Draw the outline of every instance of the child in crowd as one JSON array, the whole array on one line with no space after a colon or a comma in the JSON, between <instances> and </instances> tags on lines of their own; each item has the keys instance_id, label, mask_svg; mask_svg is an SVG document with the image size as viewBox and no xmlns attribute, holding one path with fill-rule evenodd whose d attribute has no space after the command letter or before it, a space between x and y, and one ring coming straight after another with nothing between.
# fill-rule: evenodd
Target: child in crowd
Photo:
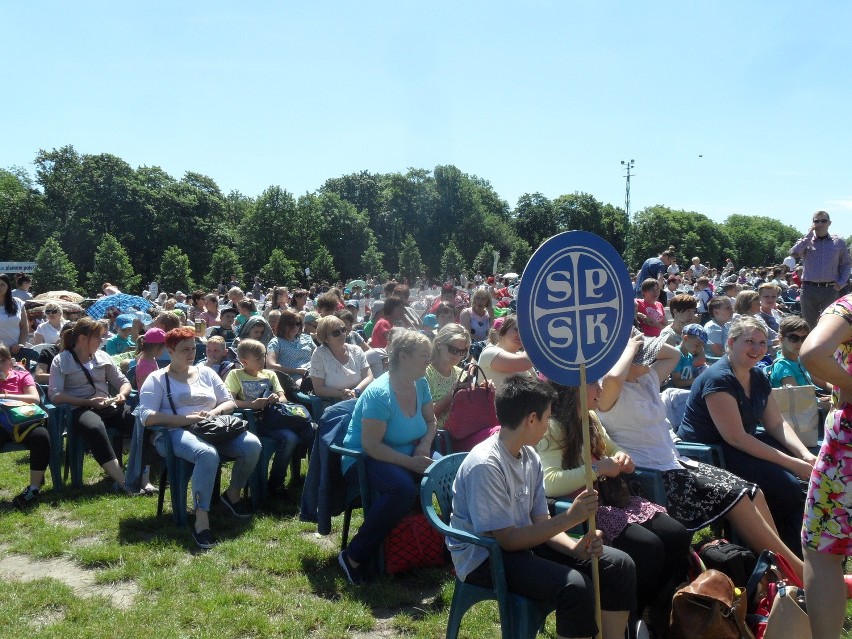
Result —
<instances>
[{"instance_id":1,"label":"child in crowd","mask_svg":"<svg viewBox=\"0 0 852 639\"><path fill-rule=\"evenodd\" d=\"M713 292L710 286L710 280L706 276L702 276L695 279L693 295L697 300L697 311L700 321L705 322L709 319L709 311L708 306L713 296Z\"/></svg>"},{"instance_id":2,"label":"child in crowd","mask_svg":"<svg viewBox=\"0 0 852 639\"><path fill-rule=\"evenodd\" d=\"M242 339L236 352L243 369L234 369L226 376L225 385L231 393L238 408L251 409L260 435L276 439L278 444L272 464L268 481L269 494L274 497L282 497L287 494L284 483L289 462L300 440L300 435L282 425L281 420L275 418L281 414L266 409L279 402L287 402L286 397L275 372L264 368L266 357L266 349L261 342L251 339Z\"/></svg>"},{"instance_id":3,"label":"child in crowd","mask_svg":"<svg viewBox=\"0 0 852 639\"><path fill-rule=\"evenodd\" d=\"M131 331L135 317L131 314L123 314L116 317L115 322L116 334L105 342L104 348L108 355L117 355L133 349L137 346L131 336Z\"/></svg>"},{"instance_id":4,"label":"child in crowd","mask_svg":"<svg viewBox=\"0 0 852 639\"><path fill-rule=\"evenodd\" d=\"M546 433L556 392L546 384L530 377L512 376L504 381L496 395L496 412L502 428L499 432L474 447L462 463L455 478L451 525L466 532L493 537L501 547L506 578L511 591L533 599L556 603L556 633L561 637L593 637L600 630L603 639L623 638L630 608L636 607L636 577L634 562L622 551L603 546L601 531L591 531L577 541L564 532L588 518L597 508L597 492L581 491L568 510L550 518L544 491L542 465L534 447ZM492 587L491 568L487 549L448 538L447 542L458 578L468 583ZM591 586L591 558L594 554L599 557L602 628L596 628L594 596Z\"/></svg>"},{"instance_id":5,"label":"child in crowd","mask_svg":"<svg viewBox=\"0 0 852 639\"><path fill-rule=\"evenodd\" d=\"M235 308L230 306L226 306L220 310L219 326L214 327L209 336L220 336L227 342L233 341L236 337L236 333L234 329L234 322L237 312Z\"/></svg>"},{"instance_id":6,"label":"child in crowd","mask_svg":"<svg viewBox=\"0 0 852 639\"><path fill-rule=\"evenodd\" d=\"M210 367L224 380L229 372L234 368L235 364L227 358L228 352L224 338L220 336L212 336L207 340L206 349L206 358L199 363L199 365Z\"/></svg>"},{"instance_id":7,"label":"child in crowd","mask_svg":"<svg viewBox=\"0 0 852 639\"><path fill-rule=\"evenodd\" d=\"M438 327L438 321L435 315L430 313L423 316L423 327L421 330L430 340L434 340L435 335L435 331Z\"/></svg>"},{"instance_id":8,"label":"child in crowd","mask_svg":"<svg viewBox=\"0 0 852 639\"><path fill-rule=\"evenodd\" d=\"M237 302L237 308L239 313L236 317L235 326L238 331L247 320L255 315L259 315L254 300L247 298L243 298Z\"/></svg>"},{"instance_id":9,"label":"child in crowd","mask_svg":"<svg viewBox=\"0 0 852 639\"><path fill-rule=\"evenodd\" d=\"M728 297L723 295L714 298L710 301L708 307L711 319L704 326L707 336L707 344L706 353L711 356L716 357L721 357L725 352L725 346L727 342L728 331L730 322L733 315L733 305Z\"/></svg>"},{"instance_id":10,"label":"child in crowd","mask_svg":"<svg viewBox=\"0 0 852 639\"><path fill-rule=\"evenodd\" d=\"M660 293L659 283L654 278L648 278L642 282L641 287L642 299L636 300L637 309L636 316L640 325L639 327L643 334L649 337L658 337L667 323L664 307L658 300Z\"/></svg>"},{"instance_id":11,"label":"child in crowd","mask_svg":"<svg viewBox=\"0 0 852 639\"><path fill-rule=\"evenodd\" d=\"M680 352L680 359L671 376L673 386L677 388L690 388L696 377L707 368L704 350L707 343L707 332L698 324L693 323L683 326L679 348Z\"/></svg>"},{"instance_id":12,"label":"child in crowd","mask_svg":"<svg viewBox=\"0 0 852 639\"><path fill-rule=\"evenodd\" d=\"M136 372L136 389L141 388L148 375L159 368L157 361L162 355L165 348L165 332L159 328L150 328L141 336L137 339L137 347L135 355L137 359Z\"/></svg>"}]
</instances>

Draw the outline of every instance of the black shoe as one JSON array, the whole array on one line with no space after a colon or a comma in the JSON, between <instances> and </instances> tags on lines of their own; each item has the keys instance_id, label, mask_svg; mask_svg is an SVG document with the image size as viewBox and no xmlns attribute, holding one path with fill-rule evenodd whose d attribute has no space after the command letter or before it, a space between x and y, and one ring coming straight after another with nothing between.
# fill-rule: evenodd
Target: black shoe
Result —
<instances>
[{"instance_id":1,"label":"black shoe","mask_svg":"<svg viewBox=\"0 0 852 639\"><path fill-rule=\"evenodd\" d=\"M343 570L348 582L353 585L358 585L364 583L369 580L366 574L365 574L363 565L359 565L357 568L352 566L346 557L345 551L341 551L338 555L338 562Z\"/></svg>"},{"instance_id":2,"label":"black shoe","mask_svg":"<svg viewBox=\"0 0 852 639\"><path fill-rule=\"evenodd\" d=\"M233 515L239 518L247 519L252 517L254 513L251 504L245 499L241 499L236 502L232 502L228 497L227 492L223 492L221 496L222 503L228 508Z\"/></svg>"},{"instance_id":3,"label":"black shoe","mask_svg":"<svg viewBox=\"0 0 852 639\"><path fill-rule=\"evenodd\" d=\"M208 550L216 546L218 542L209 528L204 529L200 531L196 531L194 526L191 526L192 535L193 539L198 547L205 550Z\"/></svg>"},{"instance_id":4,"label":"black shoe","mask_svg":"<svg viewBox=\"0 0 852 639\"><path fill-rule=\"evenodd\" d=\"M282 484L268 484L267 488L269 497L276 499L286 499L288 494L286 487Z\"/></svg>"},{"instance_id":5,"label":"black shoe","mask_svg":"<svg viewBox=\"0 0 852 639\"><path fill-rule=\"evenodd\" d=\"M26 510L34 505L38 498L40 493L38 489L28 486L24 491L13 499L13 506L19 510Z\"/></svg>"}]
</instances>

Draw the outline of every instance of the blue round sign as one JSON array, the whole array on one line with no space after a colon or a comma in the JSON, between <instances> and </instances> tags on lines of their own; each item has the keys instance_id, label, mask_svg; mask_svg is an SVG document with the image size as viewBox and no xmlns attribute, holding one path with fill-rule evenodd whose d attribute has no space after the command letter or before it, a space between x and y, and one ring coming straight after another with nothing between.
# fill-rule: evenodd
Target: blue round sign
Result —
<instances>
[{"instance_id":1,"label":"blue round sign","mask_svg":"<svg viewBox=\"0 0 852 639\"><path fill-rule=\"evenodd\" d=\"M524 270L517 299L517 314L521 338L526 352L537 369L547 377L565 385L578 386L580 382L580 365L585 363L587 380L597 380L610 370L622 354L629 338L634 316L633 289L627 268L621 257L610 244L595 234L582 231L570 231L551 237L538 248Z\"/></svg>"}]
</instances>

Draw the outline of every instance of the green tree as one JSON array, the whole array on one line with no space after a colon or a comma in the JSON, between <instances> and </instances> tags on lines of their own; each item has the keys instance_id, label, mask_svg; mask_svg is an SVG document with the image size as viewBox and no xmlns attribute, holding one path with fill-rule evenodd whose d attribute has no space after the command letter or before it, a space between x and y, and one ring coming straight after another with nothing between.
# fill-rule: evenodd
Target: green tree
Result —
<instances>
[{"instance_id":1,"label":"green tree","mask_svg":"<svg viewBox=\"0 0 852 639\"><path fill-rule=\"evenodd\" d=\"M441 257L441 270L442 278L447 281L451 281L459 276L461 272L466 270L466 267L463 256L457 246L454 238L452 238L446 247Z\"/></svg>"},{"instance_id":2,"label":"green tree","mask_svg":"<svg viewBox=\"0 0 852 639\"><path fill-rule=\"evenodd\" d=\"M493 252L495 249L491 243L485 243L473 260L472 269L474 272L479 271L486 274L491 272L493 265Z\"/></svg>"},{"instance_id":3,"label":"green tree","mask_svg":"<svg viewBox=\"0 0 852 639\"><path fill-rule=\"evenodd\" d=\"M297 256L295 243L301 239L292 226L297 213L296 201L292 194L278 186L269 186L257 199L253 208L247 212L241 224L237 246L242 262L246 268L246 272L253 276L259 272L275 248L282 249L286 257L292 259Z\"/></svg>"},{"instance_id":4,"label":"green tree","mask_svg":"<svg viewBox=\"0 0 852 639\"><path fill-rule=\"evenodd\" d=\"M266 264L262 268L260 273L263 280L271 285L294 287L298 285L298 280L295 265L289 260L288 260L281 249L273 249Z\"/></svg>"},{"instance_id":5,"label":"green tree","mask_svg":"<svg viewBox=\"0 0 852 639\"><path fill-rule=\"evenodd\" d=\"M336 193L323 193L318 197L321 225L318 231L318 239L321 245L328 249L333 258L336 270L340 271L344 277L349 278L359 275L361 258L368 247L373 234L369 227L366 215L360 212L351 204L342 199Z\"/></svg>"},{"instance_id":6,"label":"green tree","mask_svg":"<svg viewBox=\"0 0 852 639\"><path fill-rule=\"evenodd\" d=\"M519 237L528 242L530 246L537 247L544 241L558 232L553 204L550 200L540 193L525 194L520 197L515 208L515 228Z\"/></svg>"},{"instance_id":7,"label":"green tree","mask_svg":"<svg viewBox=\"0 0 852 639\"><path fill-rule=\"evenodd\" d=\"M674 210L660 205L645 208L637 214L631 227L631 242L628 248L628 266L633 270L637 270L645 259L657 256L671 244L675 245L678 255L687 259L695 255L699 256L704 264L710 266L721 266L727 256L737 261L737 254L734 244L723 226L716 223L703 214L681 210Z\"/></svg>"},{"instance_id":8,"label":"green tree","mask_svg":"<svg viewBox=\"0 0 852 639\"><path fill-rule=\"evenodd\" d=\"M158 282L161 289L168 292L173 293L179 290L189 293L195 288L193 280L188 256L178 246L169 246L165 251L162 258Z\"/></svg>"},{"instance_id":9,"label":"green tree","mask_svg":"<svg viewBox=\"0 0 852 639\"><path fill-rule=\"evenodd\" d=\"M399 252L399 274L401 278L407 278L412 282L422 273L424 267L418 246L411 234L408 234L405 238Z\"/></svg>"},{"instance_id":10,"label":"green tree","mask_svg":"<svg viewBox=\"0 0 852 639\"><path fill-rule=\"evenodd\" d=\"M235 251L228 247L220 247L214 251L210 266L210 271L208 277L208 283L211 287L215 287L221 281L228 282L232 274L236 275L238 281L243 281L244 277L244 273L238 257Z\"/></svg>"},{"instance_id":11,"label":"green tree","mask_svg":"<svg viewBox=\"0 0 852 639\"><path fill-rule=\"evenodd\" d=\"M37 254L35 260L37 264L33 276L32 289L39 293L55 290L66 290L75 291L78 281L78 274L75 267L61 247L55 237L49 237Z\"/></svg>"},{"instance_id":12,"label":"green tree","mask_svg":"<svg viewBox=\"0 0 852 639\"><path fill-rule=\"evenodd\" d=\"M364 252L361 259L361 274L368 276L375 276L385 280L387 273L383 266L383 262L384 254L378 250L375 237L372 237L367 248Z\"/></svg>"},{"instance_id":13,"label":"green tree","mask_svg":"<svg viewBox=\"0 0 852 639\"><path fill-rule=\"evenodd\" d=\"M30 178L22 168L11 170L0 170L0 254L7 260L31 261L45 237L44 229L46 224L44 198L35 188Z\"/></svg>"},{"instance_id":14,"label":"green tree","mask_svg":"<svg viewBox=\"0 0 852 639\"><path fill-rule=\"evenodd\" d=\"M735 246L736 254L726 256L731 258L735 264L743 266L765 266L780 263L789 252L790 247L802 236L794 227L783 224L779 221L771 218L759 216L749 216L736 214L728 217L725 221L723 227Z\"/></svg>"},{"instance_id":15,"label":"green tree","mask_svg":"<svg viewBox=\"0 0 852 639\"><path fill-rule=\"evenodd\" d=\"M310 266L310 277L316 281L324 281L333 282L340 278L339 272L335 269L333 258L331 254L325 247L321 246L316 252Z\"/></svg>"},{"instance_id":16,"label":"green tree","mask_svg":"<svg viewBox=\"0 0 852 639\"><path fill-rule=\"evenodd\" d=\"M139 287L141 276L136 274L130 262L129 256L124 248L115 237L107 233L94 253L94 260L93 271L87 273L86 291L91 295L100 292L103 283L108 282L114 284L120 289L129 293L135 293Z\"/></svg>"},{"instance_id":17,"label":"green tree","mask_svg":"<svg viewBox=\"0 0 852 639\"><path fill-rule=\"evenodd\" d=\"M509 264L513 270L519 273L522 273L533 253L533 252L529 244L524 240L520 238L516 238L510 255Z\"/></svg>"}]
</instances>

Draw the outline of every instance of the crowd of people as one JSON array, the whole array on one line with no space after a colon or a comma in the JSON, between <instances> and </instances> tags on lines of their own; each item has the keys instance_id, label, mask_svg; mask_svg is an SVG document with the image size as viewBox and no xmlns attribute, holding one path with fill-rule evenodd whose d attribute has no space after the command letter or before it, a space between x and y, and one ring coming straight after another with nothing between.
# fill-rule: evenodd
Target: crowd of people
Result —
<instances>
[{"instance_id":1,"label":"crowd of people","mask_svg":"<svg viewBox=\"0 0 852 639\"><path fill-rule=\"evenodd\" d=\"M523 347L514 305L519 278L465 276L436 287L373 279L305 289L265 288L257 277L246 292L235 279L216 290L168 295L152 283L143 293L146 308L106 308L103 317L66 318L61 304L49 300L41 309L44 319L33 331L23 302L28 283L0 274L0 390L2 398L37 404L42 383L51 402L70 404L74 428L118 489L137 495L155 490L145 476L138 488L126 480L107 429L131 436L136 417L147 427L153 449L164 455L167 437L175 455L193 462L193 540L204 550L216 546L209 516L216 470L222 457L236 460L221 501L233 517L252 517L252 505L242 494L261 454L260 438L248 430L215 445L196 435L192 426L240 410L251 411L261 434L278 442L267 483L269 498L286 498L285 475L294 450L312 437L280 419L280 407L297 393L308 397L314 421L334 402L356 400L342 444L364 454L367 481L374 497L358 532L337 558L346 579L355 585L371 579L375 554L391 528L416 505L419 477L432 463L437 434L445 428L456 391L470 387L474 363L485 375L484 387L493 393L495 418L469 437L451 439L454 451L469 451L455 482L452 525L499 541L510 590L532 598L556 602L558 635L622 637L627 623L644 618L657 636L664 636L673 592L686 578L691 534L724 518L755 553L768 548L785 557L810 592L831 593L808 605L817 637L839 636L847 596L841 561L852 549L846 467L852 453L852 296L844 296L852 264L827 231L831 219L821 210L784 265L737 270L729 259L718 271L695 258L681 271L674 246L645 261L635 279L635 329L621 358L601 380L590 380L586 389L596 490L585 490L580 390L543 379ZM829 412L821 451L809 450L782 415L770 390L787 385L812 385L831 398L821 400ZM13 502L23 510L37 503L53 442L42 425L23 440L30 451L30 484ZM491 578L487 555L471 545L447 541L459 579L487 586ZM661 474L667 504L632 495L624 478L638 466ZM675 439L721 447L725 468L686 459L676 450ZM590 576L591 556L600 558L602 628L595 627ZM32 373L14 364L17 353L34 346L42 349ZM599 527L577 540L564 532L596 512ZM342 458L343 480L357 486L359 479L352 458ZM547 499L572 500L568 511L552 515ZM132 411L127 400L138 390L138 406ZM672 398L683 408L672 418ZM121 295L105 282L104 294ZM0 445L10 439L0 428ZM146 450L144 466L154 461Z\"/></svg>"}]
</instances>

